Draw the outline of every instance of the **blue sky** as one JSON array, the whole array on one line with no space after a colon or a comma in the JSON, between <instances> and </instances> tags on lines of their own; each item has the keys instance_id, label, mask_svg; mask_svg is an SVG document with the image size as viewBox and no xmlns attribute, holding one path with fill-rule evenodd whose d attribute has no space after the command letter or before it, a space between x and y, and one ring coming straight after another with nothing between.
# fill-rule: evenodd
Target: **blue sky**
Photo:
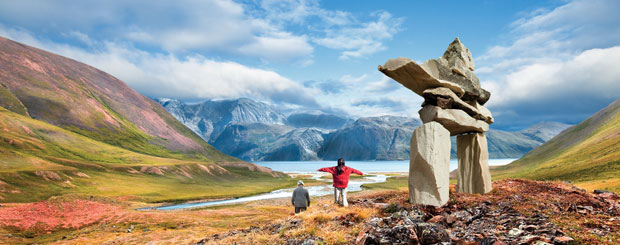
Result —
<instances>
[{"instance_id":1,"label":"blue sky","mask_svg":"<svg viewBox=\"0 0 620 245\"><path fill-rule=\"evenodd\" d=\"M193 1L64 1L0 1L0 35L21 42L82 61L112 74L147 96L175 98L191 102L212 99L247 97L295 110L319 110L348 114L355 117L387 115L416 117L423 99L377 71L377 67L392 57L407 57L420 62L441 56L450 42L457 36L472 51L476 65L476 72L484 88L493 92L487 105L497 119L493 129L517 130L541 121L577 123L620 97L620 5L620 0L531 1L309 1L295 0L233 1L215 0Z\"/></svg>"}]
</instances>

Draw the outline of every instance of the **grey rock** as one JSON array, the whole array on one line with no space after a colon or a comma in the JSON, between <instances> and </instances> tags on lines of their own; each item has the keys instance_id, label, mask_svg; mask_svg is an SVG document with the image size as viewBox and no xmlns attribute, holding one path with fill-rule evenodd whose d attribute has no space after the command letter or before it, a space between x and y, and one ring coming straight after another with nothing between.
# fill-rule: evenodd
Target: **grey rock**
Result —
<instances>
[{"instance_id":1,"label":"grey rock","mask_svg":"<svg viewBox=\"0 0 620 245\"><path fill-rule=\"evenodd\" d=\"M404 86L421 96L423 91L430 88L445 87L450 89L460 96L465 95L465 90L457 84L450 81L442 80L432 76L427 65L422 66L408 58L401 57L388 60L384 65L378 67L379 71L390 77Z\"/></svg>"},{"instance_id":2,"label":"grey rock","mask_svg":"<svg viewBox=\"0 0 620 245\"><path fill-rule=\"evenodd\" d=\"M491 113L487 109L480 105L475 101L470 102L476 106L473 106L460 99L454 92L446 88L441 87L435 88L427 89L423 91L423 95L425 99L425 105L432 104L430 105L440 104L435 101L439 99L436 97L446 98L450 100L449 104L445 109L458 109L462 110L475 119L482 120L490 124L493 120ZM480 108L481 110L477 109Z\"/></svg>"},{"instance_id":3,"label":"grey rock","mask_svg":"<svg viewBox=\"0 0 620 245\"><path fill-rule=\"evenodd\" d=\"M451 136L469 132L478 132L483 133L489 130L489 126L485 121L477 120L470 116L462 110L452 109L443 109L437 106L426 105L419 111L421 122L427 123L433 121L438 122L444 126L449 131Z\"/></svg>"},{"instance_id":4,"label":"grey rock","mask_svg":"<svg viewBox=\"0 0 620 245\"><path fill-rule=\"evenodd\" d=\"M483 105L487 102L490 97L490 92L482 89L479 80L475 74L468 69L459 69L456 67L450 67L449 62L442 57L439 58L427 60L422 66L432 73L429 74L439 80L449 81L460 86L464 90L464 94L460 96L463 100L468 101L476 100Z\"/></svg>"},{"instance_id":5,"label":"grey rock","mask_svg":"<svg viewBox=\"0 0 620 245\"><path fill-rule=\"evenodd\" d=\"M442 57L447 60L450 67L465 68L471 71L474 71L475 67L474 61L471 53L468 48L463 45L458 37L449 45L449 46L444 53Z\"/></svg>"},{"instance_id":6,"label":"grey rock","mask_svg":"<svg viewBox=\"0 0 620 245\"><path fill-rule=\"evenodd\" d=\"M521 230L517 228L515 228L511 229L508 233L508 235L511 237L517 237L523 233L523 230Z\"/></svg>"},{"instance_id":7,"label":"grey rock","mask_svg":"<svg viewBox=\"0 0 620 245\"><path fill-rule=\"evenodd\" d=\"M413 133L411 140L411 147L409 177L409 197L411 203L438 206L446 204L449 198L449 177L450 145L449 131L445 129L442 125L436 122L430 122L424 124L416 129Z\"/></svg>"},{"instance_id":8,"label":"grey rock","mask_svg":"<svg viewBox=\"0 0 620 245\"><path fill-rule=\"evenodd\" d=\"M458 160L457 179L458 183L457 188L457 192L474 193L482 194L491 191L492 187L491 178L488 165L488 156L486 135L479 133L472 133L474 134L462 135L457 136L457 154Z\"/></svg>"},{"instance_id":9,"label":"grey rock","mask_svg":"<svg viewBox=\"0 0 620 245\"><path fill-rule=\"evenodd\" d=\"M490 97L490 93L481 88L479 80L473 72L474 66L473 60L469 51L457 38L450 44L443 57L426 61L424 64L420 65L409 59L403 58L390 59L382 66L377 67L381 72L399 82L419 95L426 89L441 87L449 88L465 101L476 101L483 105L487 102Z\"/></svg>"}]
</instances>

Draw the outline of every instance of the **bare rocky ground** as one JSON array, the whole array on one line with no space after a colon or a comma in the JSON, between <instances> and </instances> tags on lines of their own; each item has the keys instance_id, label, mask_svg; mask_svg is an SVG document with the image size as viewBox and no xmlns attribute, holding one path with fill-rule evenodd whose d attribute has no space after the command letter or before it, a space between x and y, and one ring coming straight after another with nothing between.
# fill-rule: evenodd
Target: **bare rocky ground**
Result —
<instances>
[{"instance_id":1,"label":"bare rocky ground","mask_svg":"<svg viewBox=\"0 0 620 245\"><path fill-rule=\"evenodd\" d=\"M327 221L319 222L326 232L307 232L307 227L317 225L317 216L326 209L327 205L310 213L277 221L265 226L229 231L204 238L197 244L211 244L226 242L252 243L252 238L260 237L270 239L273 243L288 244L315 244L332 243L333 239L328 239L330 230L359 230L356 235L346 236L341 243L354 244L617 244L620 240L620 197L614 193L602 191L590 193L566 183L510 179L494 182L494 190L484 195L457 193L451 192L449 203L439 208L421 205L412 205L407 202L407 193L402 191L389 191L361 194L351 198L351 208L358 210L374 209L373 214L364 219L352 212L331 213ZM296 230L299 232L286 232L290 230Z\"/></svg>"}]
</instances>

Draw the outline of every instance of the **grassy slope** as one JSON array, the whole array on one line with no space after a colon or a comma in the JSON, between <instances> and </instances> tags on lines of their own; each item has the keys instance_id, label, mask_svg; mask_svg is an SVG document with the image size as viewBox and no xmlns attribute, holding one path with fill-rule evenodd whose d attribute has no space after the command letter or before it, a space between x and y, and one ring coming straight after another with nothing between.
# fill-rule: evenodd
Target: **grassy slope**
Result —
<instances>
[{"instance_id":1,"label":"grassy slope","mask_svg":"<svg viewBox=\"0 0 620 245\"><path fill-rule=\"evenodd\" d=\"M28 115L26 109L16 97L10 92L8 88L6 88L0 81L0 106L8 109L22 115Z\"/></svg>"},{"instance_id":2,"label":"grassy slope","mask_svg":"<svg viewBox=\"0 0 620 245\"><path fill-rule=\"evenodd\" d=\"M107 144L149 155L187 160L229 162L239 160L223 154L205 142L164 110L160 105L140 94L116 78L100 70L77 61L0 37L0 106L11 111L43 121Z\"/></svg>"},{"instance_id":3,"label":"grassy slope","mask_svg":"<svg viewBox=\"0 0 620 245\"><path fill-rule=\"evenodd\" d=\"M620 100L618 100L581 123L566 130L551 140L532 151L522 158L504 167L497 168L492 174L494 178L499 179L510 177L527 178L541 180L568 180L588 189L605 189L620 192Z\"/></svg>"},{"instance_id":4,"label":"grassy slope","mask_svg":"<svg viewBox=\"0 0 620 245\"><path fill-rule=\"evenodd\" d=\"M140 200L154 202L158 201L224 197L248 195L294 185L293 180L286 178L273 178L270 174L255 171L242 167L221 167L214 163L200 161L166 158L137 153L97 141L58 127L14 113L0 107L0 153L2 157L0 163L0 199L6 202L24 202L40 200L67 193L82 193L91 195L114 196L134 196ZM155 174L159 172L164 175Z\"/></svg>"}]
</instances>

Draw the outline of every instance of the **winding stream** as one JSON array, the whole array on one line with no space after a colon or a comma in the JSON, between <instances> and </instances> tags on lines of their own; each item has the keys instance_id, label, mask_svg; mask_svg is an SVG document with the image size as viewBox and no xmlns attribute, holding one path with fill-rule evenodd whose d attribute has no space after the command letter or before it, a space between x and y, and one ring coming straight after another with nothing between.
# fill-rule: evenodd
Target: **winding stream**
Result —
<instances>
[{"instance_id":1,"label":"winding stream","mask_svg":"<svg viewBox=\"0 0 620 245\"><path fill-rule=\"evenodd\" d=\"M307 161L303 162L291 161L281 161L279 162L255 162L256 164L270 168L274 170L290 173L305 174L314 174L313 178L326 181L325 185L305 187L311 196L321 196L333 194L333 188L331 185L331 179L328 180L320 179L321 174L315 171L321 167L336 165L334 161ZM163 206L156 207L142 208L137 210L148 210L152 209L163 210L171 210L221 205L225 205L243 203L253 201L280 198L291 198L294 188L286 188L277 190L267 193L244 197L216 201L194 202ZM363 172L372 174L376 173L378 168L384 173L389 172L409 172L409 160L399 160L397 161L348 161L347 165ZM388 177L383 174L376 174L360 179L351 179L347 191L360 191L363 184L385 182ZM504 165L509 163L516 159L489 159L489 166L495 166ZM450 171L457 167L457 159L452 159L450 163Z\"/></svg>"},{"instance_id":2,"label":"winding stream","mask_svg":"<svg viewBox=\"0 0 620 245\"><path fill-rule=\"evenodd\" d=\"M149 210L153 209L162 210L171 210L191 208L204 207L220 205L225 205L243 203L253 201L270 199L281 198L291 198L294 188L288 188L284 189L279 189L268 193L232 199L213 201L199 202L187 203L147 208L142 208L137 210ZM388 177L382 174L378 174L373 176L369 176L362 179L351 179L347 188L348 192L362 190L361 185L369 183L378 183L385 182ZM321 196L333 194L333 188L331 185L331 180L325 180L329 184L317 186L304 187L309 191L310 196ZM320 174L317 174L312 178L320 180Z\"/></svg>"}]
</instances>

